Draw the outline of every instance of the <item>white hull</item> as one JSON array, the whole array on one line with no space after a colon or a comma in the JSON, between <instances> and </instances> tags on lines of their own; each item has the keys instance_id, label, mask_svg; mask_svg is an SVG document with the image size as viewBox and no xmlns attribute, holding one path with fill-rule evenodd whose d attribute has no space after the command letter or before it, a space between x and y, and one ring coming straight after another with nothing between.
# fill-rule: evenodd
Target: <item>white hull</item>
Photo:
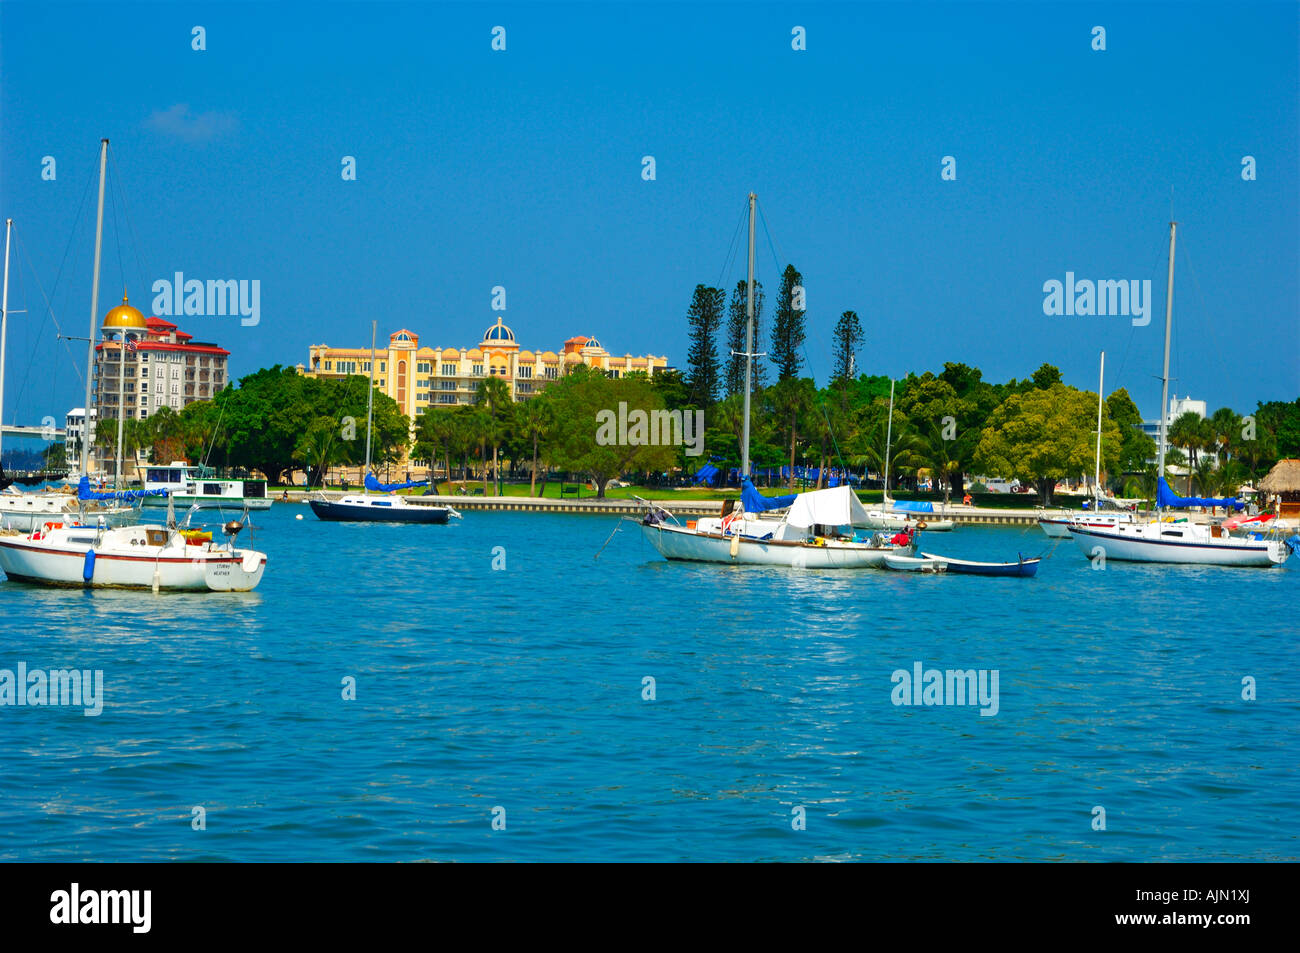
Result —
<instances>
[{"instance_id":1,"label":"white hull","mask_svg":"<svg viewBox=\"0 0 1300 953\"><path fill-rule=\"evenodd\" d=\"M47 522L66 522L78 520L80 511L75 498L64 494L0 494L0 528L28 533L40 528ZM86 519L97 519L102 516L110 526L119 526L131 522L137 512L132 507L105 507L91 502L85 505L84 515Z\"/></svg>"},{"instance_id":2,"label":"white hull","mask_svg":"<svg viewBox=\"0 0 1300 953\"><path fill-rule=\"evenodd\" d=\"M1083 553L1090 558L1102 552L1107 560L1195 565L1266 567L1283 564L1288 556L1286 546L1281 540L1257 540L1226 536L1212 538L1203 527L1185 523L1181 524L1149 524L1090 529L1075 525L1070 527L1070 534Z\"/></svg>"},{"instance_id":3,"label":"white hull","mask_svg":"<svg viewBox=\"0 0 1300 953\"><path fill-rule=\"evenodd\" d=\"M171 496L177 509L195 506L201 509L224 509L241 510L246 507L250 510L270 510L273 501L268 498L245 498L237 496L200 496L176 493ZM143 506L165 508L167 504L167 497L146 497L142 502Z\"/></svg>"},{"instance_id":4,"label":"white hull","mask_svg":"<svg viewBox=\"0 0 1300 953\"><path fill-rule=\"evenodd\" d=\"M951 520L937 518L925 513L904 514L871 509L864 523L868 528L877 529L899 530L909 526L917 527L923 522L925 530L937 532L953 531L955 523Z\"/></svg>"},{"instance_id":5,"label":"white hull","mask_svg":"<svg viewBox=\"0 0 1300 953\"><path fill-rule=\"evenodd\" d=\"M913 547L880 547L862 543L851 543L829 539L822 546L776 539L762 540L740 537L733 556L732 549L736 537L663 524L649 525L642 523L641 528L644 536L666 559L744 565L757 565L815 569L853 569L882 567L888 553L912 553Z\"/></svg>"},{"instance_id":6,"label":"white hull","mask_svg":"<svg viewBox=\"0 0 1300 953\"><path fill-rule=\"evenodd\" d=\"M1069 528L1071 524L1078 525L1086 529L1109 529L1121 525L1134 525L1136 521L1131 515L1110 517L1102 516L1081 516L1077 518L1073 517L1042 517L1037 521L1047 537L1054 538L1070 538Z\"/></svg>"},{"instance_id":7,"label":"white hull","mask_svg":"<svg viewBox=\"0 0 1300 953\"><path fill-rule=\"evenodd\" d=\"M213 547L213 543L192 544L158 526L141 526L100 532L94 527L59 528L45 534L0 536L0 567L11 580L54 585L212 591L249 591L259 584L267 563L265 554L255 551ZM150 535L161 533L168 539L163 545L150 545ZM94 550L94 560L87 560L87 552Z\"/></svg>"}]
</instances>

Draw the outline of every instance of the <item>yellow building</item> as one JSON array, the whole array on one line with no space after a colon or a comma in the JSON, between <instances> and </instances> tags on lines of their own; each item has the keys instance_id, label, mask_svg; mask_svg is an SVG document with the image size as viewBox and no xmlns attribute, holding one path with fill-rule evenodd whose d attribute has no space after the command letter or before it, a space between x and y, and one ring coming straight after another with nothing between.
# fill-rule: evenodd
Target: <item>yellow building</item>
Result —
<instances>
[{"instance_id":1,"label":"yellow building","mask_svg":"<svg viewBox=\"0 0 1300 953\"><path fill-rule=\"evenodd\" d=\"M470 348L420 346L418 335L404 328L390 334L387 346L380 344L375 350L374 386L393 399L412 422L412 441L417 419L431 407L446 407L473 403L479 381L492 375L506 382L513 400L526 400L579 363L602 369L614 378L638 371L651 375L668 367L666 356L611 356L594 337L578 336L565 341L560 351L520 349L513 331L498 317L477 346ZM308 377L342 378L352 374L370 375L371 348L337 348L321 344L309 346L309 362L296 368Z\"/></svg>"}]
</instances>

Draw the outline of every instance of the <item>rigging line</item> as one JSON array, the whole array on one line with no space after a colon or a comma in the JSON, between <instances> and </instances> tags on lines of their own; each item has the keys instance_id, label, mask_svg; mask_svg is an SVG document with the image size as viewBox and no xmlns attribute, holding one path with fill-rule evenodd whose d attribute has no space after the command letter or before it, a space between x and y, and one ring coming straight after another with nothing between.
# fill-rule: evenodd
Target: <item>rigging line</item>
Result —
<instances>
[{"instance_id":1,"label":"rigging line","mask_svg":"<svg viewBox=\"0 0 1300 953\"><path fill-rule=\"evenodd\" d=\"M748 212L748 200L746 202L734 231L718 282L716 287L723 288L723 282L731 269L733 260L737 251L739 239Z\"/></svg>"},{"instance_id":2,"label":"rigging line","mask_svg":"<svg viewBox=\"0 0 1300 953\"><path fill-rule=\"evenodd\" d=\"M1195 270L1190 258L1190 249L1185 242L1183 249L1184 259L1187 265L1187 270L1191 275L1196 294L1197 301L1208 318L1210 310L1206 303L1206 299L1199 282L1199 277ZM1220 379L1226 379L1231 376L1230 371L1221 352L1217 348L1212 350L1216 357ZM1213 325L1212 319L1208 324Z\"/></svg>"},{"instance_id":3,"label":"rigging line","mask_svg":"<svg viewBox=\"0 0 1300 953\"><path fill-rule=\"evenodd\" d=\"M38 341L43 335L47 319L52 320L59 335L61 335L61 327L54 313L50 297L46 293L32 264L21 234L18 234L16 244L20 254L28 266L45 302L45 312L35 338ZM69 362L77 376L79 384L84 381L77 359L72 353L67 337L56 338L56 341L61 339L68 354ZM35 363L35 351L33 351L33 360L29 362L26 372L16 398L16 402L22 398Z\"/></svg>"},{"instance_id":4,"label":"rigging line","mask_svg":"<svg viewBox=\"0 0 1300 953\"><path fill-rule=\"evenodd\" d=\"M117 199L113 188L108 188L110 208L112 213L114 240L119 261L119 275L124 293L124 299L126 296L126 278L119 231L119 216L117 210Z\"/></svg>"},{"instance_id":5,"label":"rigging line","mask_svg":"<svg viewBox=\"0 0 1300 953\"><path fill-rule=\"evenodd\" d=\"M140 273L141 283L141 288L146 290L150 287L145 276L147 271L143 257L142 248L135 233L134 226L127 202L126 194L121 175L116 169L115 156L110 152L110 159L114 164L114 181L119 192L124 214L136 259L137 267Z\"/></svg>"},{"instance_id":6,"label":"rigging line","mask_svg":"<svg viewBox=\"0 0 1300 953\"><path fill-rule=\"evenodd\" d=\"M1127 362L1132 351L1138 328L1130 320L1129 333L1122 353L1113 372L1115 380L1122 380L1127 366ZM1156 240L1153 264L1150 274L1157 275L1160 261L1164 253L1162 249L1164 244L1161 240ZM1148 308L1153 307L1153 302L1148 302ZM1130 400L1134 396L1130 393ZM1153 288L1155 283L1153 278Z\"/></svg>"}]
</instances>

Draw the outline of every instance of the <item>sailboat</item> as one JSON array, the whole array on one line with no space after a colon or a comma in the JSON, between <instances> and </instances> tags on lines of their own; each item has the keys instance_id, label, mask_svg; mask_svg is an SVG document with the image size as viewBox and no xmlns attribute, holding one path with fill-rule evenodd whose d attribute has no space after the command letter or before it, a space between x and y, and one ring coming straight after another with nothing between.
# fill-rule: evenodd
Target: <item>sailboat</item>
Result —
<instances>
[{"instance_id":1,"label":"sailboat","mask_svg":"<svg viewBox=\"0 0 1300 953\"><path fill-rule=\"evenodd\" d=\"M1289 554L1288 544L1279 535L1250 532L1237 536L1221 524L1205 525L1185 520L1176 522L1164 512L1169 509L1206 506L1240 508L1241 502L1235 499L1183 498L1173 493L1164 476L1168 409L1168 392L1175 262L1176 224L1171 221L1158 456L1157 517L1154 521L1102 527L1071 524L1066 528L1082 552L1088 556L1103 555L1108 560L1199 565L1267 567L1284 564Z\"/></svg>"},{"instance_id":2,"label":"sailboat","mask_svg":"<svg viewBox=\"0 0 1300 953\"><path fill-rule=\"evenodd\" d=\"M317 518L328 521L403 523L447 524L452 517L459 519L462 515L451 506L417 504L393 492L403 489L429 486L427 481L412 481L390 484L380 483L370 470L371 438L373 411L376 322L372 322L372 347L370 367L366 441L364 489L362 494L345 495L336 500L329 499L319 492L308 501Z\"/></svg>"},{"instance_id":3,"label":"sailboat","mask_svg":"<svg viewBox=\"0 0 1300 953\"><path fill-rule=\"evenodd\" d=\"M742 493L738 509L732 500L724 501L722 514L681 525L669 511L648 504L649 512L639 523L644 537L666 559L745 565L784 566L794 568L855 568L882 567L887 554L911 555L916 547L910 536L906 544L893 544L887 534L859 533L854 528L866 525L867 512L849 485L770 498L760 495L750 479L749 446L754 320L754 249L756 194L749 193L749 225L745 387L741 465Z\"/></svg>"},{"instance_id":4,"label":"sailboat","mask_svg":"<svg viewBox=\"0 0 1300 953\"><path fill-rule=\"evenodd\" d=\"M268 557L255 549L235 549L236 536L248 525L248 513L224 524L225 543L214 543L207 534L199 534L177 524L170 506L166 523L111 528L103 516L89 524L81 514L77 519L51 519L25 535L12 530L0 531L0 568L10 580L51 585L218 591L249 591L260 583ZM93 374L103 225L103 215L108 139L101 140L99 193L87 367L87 409L91 406L89 389ZM91 489L87 471L89 441L83 439L78 499L84 503L137 500L164 490L118 490L100 493ZM125 332L145 327L144 315L125 304L110 310L103 327Z\"/></svg>"},{"instance_id":5,"label":"sailboat","mask_svg":"<svg viewBox=\"0 0 1300 953\"><path fill-rule=\"evenodd\" d=\"M946 519L933 519L926 515L934 512L933 504L927 501L897 501L889 498L888 491L890 457L892 446L892 425L895 383L891 378L891 387L884 466L882 506L868 510L867 527L878 529L907 530L912 524L913 517L918 520L916 524L919 528L934 531L952 531L955 526L954 521Z\"/></svg>"},{"instance_id":6,"label":"sailboat","mask_svg":"<svg viewBox=\"0 0 1300 953\"><path fill-rule=\"evenodd\" d=\"M1091 512L1084 514L1063 510L1054 515L1042 515L1037 522L1049 538L1069 538L1069 525L1076 524L1086 528L1111 528L1118 525L1135 523L1138 517L1131 511L1123 508L1115 501L1102 496L1100 477L1101 447L1103 410L1105 352L1101 351L1100 362L1094 484L1094 491Z\"/></svg>"}]
</instances>

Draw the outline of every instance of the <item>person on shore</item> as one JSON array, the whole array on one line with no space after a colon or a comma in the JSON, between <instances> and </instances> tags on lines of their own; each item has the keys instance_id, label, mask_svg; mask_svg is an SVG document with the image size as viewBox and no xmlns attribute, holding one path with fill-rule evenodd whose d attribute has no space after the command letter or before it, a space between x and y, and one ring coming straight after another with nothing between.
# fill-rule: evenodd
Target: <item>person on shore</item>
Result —
<instances>
[{"instance_id":1,"label":"person on shore","mask_svg":"<svg viewBox=\"0 0 1300 953\"><path fill-rule=\"evenodd\" d=\"M970 493L966 492L963 498L963 505L968 506L973 506L973 499Z\"/></svg>"}]
</instances>

